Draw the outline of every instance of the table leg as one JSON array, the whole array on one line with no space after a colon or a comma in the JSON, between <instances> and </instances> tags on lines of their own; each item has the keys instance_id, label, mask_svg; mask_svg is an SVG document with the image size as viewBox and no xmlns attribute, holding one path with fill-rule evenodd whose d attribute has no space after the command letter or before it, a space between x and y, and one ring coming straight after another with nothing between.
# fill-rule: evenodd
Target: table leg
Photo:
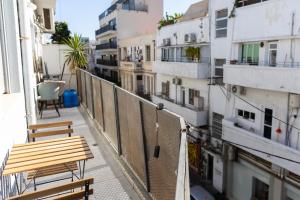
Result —
<instances>
[{"instance_id":1,"label":"table leg","mask_svg":"<svg viewBox=\"0 0 300 200\"><path fill-rule=\"evenodd\" d=\"M18 183L17 174L14 174L15 179L15 183L17 188L18 196L20 193L20 191Z\"/></svg>"},{"instance_id":2,"label":"table leg","mask_svg":"<svg viewBox=\"0 0 300 200\"><path fill-rule=\"evenodd\" d=\"M84 179L85 168L86 160L83 161L83 166L82 179Z\"/></svg>"}]
</instances>

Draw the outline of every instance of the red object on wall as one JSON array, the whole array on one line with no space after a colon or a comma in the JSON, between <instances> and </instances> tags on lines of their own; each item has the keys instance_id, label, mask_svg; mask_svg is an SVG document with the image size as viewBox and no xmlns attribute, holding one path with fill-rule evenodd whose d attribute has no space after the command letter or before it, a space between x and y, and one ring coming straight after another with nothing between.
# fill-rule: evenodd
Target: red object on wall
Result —
<instances>
[{"instance_id":1,"label":"red object on wall","mask_svg":"<svg viewBox=\"0 0 300 200\"><path fill-rule=\"evenodd\" d=\"M281 128L279 126L276 130L277 135L278 134L281 134L282 132Z\"/></svg>"}]
</instances>

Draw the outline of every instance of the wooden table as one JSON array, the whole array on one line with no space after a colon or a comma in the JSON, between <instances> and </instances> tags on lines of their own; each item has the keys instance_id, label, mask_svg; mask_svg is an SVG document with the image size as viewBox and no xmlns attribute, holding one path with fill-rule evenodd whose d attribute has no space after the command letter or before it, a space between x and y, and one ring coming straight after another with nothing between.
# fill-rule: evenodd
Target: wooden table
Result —
<instances>
[{"instance_id":1,"label":"wooden table","mask_svg":"<svg viewBox=\"0 0 300 200\"><path fill-rule=\"evenodd\" d=\"M17 185L18 192L20 193L22 184L18 187L17 175L18 173L27 172L33 170L37 170L41 168L54 166L60 164L66 164L70 162L79 162L80 174L81 178L84 178L85 162L90 159L94 158L94 157L84 137L78 136L74 136L72 137L66 137L58 139L48 140L18 145L14 145L9 156L7 163L3 172L3 176L13 175L15 176ZM82 169L81 170L80 161L83 161Z\"/></svg>"}]
</instances>

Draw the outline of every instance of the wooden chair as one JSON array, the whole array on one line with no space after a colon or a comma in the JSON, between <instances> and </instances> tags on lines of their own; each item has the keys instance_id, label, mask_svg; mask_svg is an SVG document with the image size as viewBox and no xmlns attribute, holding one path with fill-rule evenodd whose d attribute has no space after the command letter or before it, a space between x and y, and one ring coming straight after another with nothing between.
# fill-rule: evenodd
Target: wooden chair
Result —
<instances>
[{"instance_id":1,"label":"wooden chair","mask_svg":"<svg viewBox=\"0 0 300 200\"><path fill-rule=\"evenodd\" d=\"M28 130L28 141L31 142L35 142L37 138L41 138L54 136L61 135L66 135L66 134L70 137L72 136L73 130L71 127L74 123L71 121L60 121L62 122L58 122L43 124L39 124L29 125ZM39 184L36 184L36 178L39 178L47 176L70 172L72 173L71 179L73 182L73 177L74 171L78 171L78 167L76 162L69 162L71 163L55 165L50 167L43 168L36 170L29 171L27 176L27 180L33 180L34 184L34 190L36 190L36 186ZM51 130L54 129L56 130Z\"/></svg>"},{"instance_id":2,"label":"wooden chair","mask_svg":"<svg viewBox=\"0 0 300 200\"><path fill-rule=\"evenodd\" d=\"M89 187L94 183L94 179L93 178L89 178L81 180L75 181L71 183L66 184L45 189L37 191L25 193L24 194L9 198L9 199L6 200L28 200L41 199L39 198L45 199L49 198L53 200L77 200L81 199L88 200L89 196L93 194L93 190Z\"/></svg>"}]
</instances>

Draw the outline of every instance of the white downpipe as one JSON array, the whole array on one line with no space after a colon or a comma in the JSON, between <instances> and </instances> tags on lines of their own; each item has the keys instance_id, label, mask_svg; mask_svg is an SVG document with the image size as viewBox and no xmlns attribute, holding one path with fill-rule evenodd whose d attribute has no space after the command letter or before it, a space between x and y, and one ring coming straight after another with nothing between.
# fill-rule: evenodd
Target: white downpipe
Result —
<instances>
[{"instance_id":1,"label":"white downpipe","mask_svg":"<svg viewBox=\"0 0 300 200\"><path fill-rule=\"evenodd\" d=\"M36 78L34 73L33 58L33 53L32 40L35 38L31 38L31 27L30 18L31 20L30 11L30 2L26 0L17 0L18 4L20 31L20 40L22 57L23 71L25 94L28 119L28 123L36 123L36 101L35 97L36 89Z\"/></svg>"}]
</instances>

